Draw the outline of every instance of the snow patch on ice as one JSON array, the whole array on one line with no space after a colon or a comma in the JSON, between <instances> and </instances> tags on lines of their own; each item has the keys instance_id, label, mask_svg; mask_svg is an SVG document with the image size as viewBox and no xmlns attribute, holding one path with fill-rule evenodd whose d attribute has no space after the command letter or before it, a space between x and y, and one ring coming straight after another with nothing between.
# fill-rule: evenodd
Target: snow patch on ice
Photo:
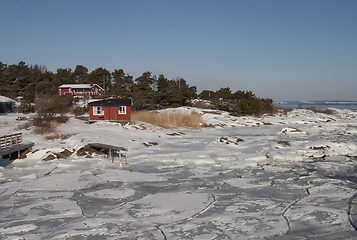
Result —
<instances>
[{"instance_id":1,"label":"snow patch on ice","mask_svg":"<svg viewBox=\"0 0 357 240\"><path fill-rule=\"evenodd\" d=\"M138 172L131 172L126 170L112 169L108 169L103 173L101 173L96 176L100 178L101 179L110 182L147 182L164 181L165 179L164 177L155 175L156 174L149 174Z\"/></svg>"},{"instance_id":2,"label":"snow patch on ice","mask_svg":"<svg viewBox=\"0 0 357 240\"><path fill-rule=\"evenodd\" d=\"M0 233L4 234L8 234L23 233L30 232L35 230L39 227L33 224L23 224L25 225L21 225L7 228L0 228Z\"/></svg>"},{"instance_id":3,"label":"snow patch on ice","mask_svg":"<svg viewBox=\"0 0 357 240\"><path fill-rule=\"evenodd\" d=\"M150 195L139 200L131 203L126 207L132 217L139 220L144 221L148 221L161 224L173 222L185 219L191 217L196 214L205 209L206 206L212 201L212 197L205 193L178 192L174 193L161 193Z\"/></svg>"},{"instance_id":4,"label":"snow patch on ice","mask_svg":"<svg viewBox=\"0 0 357 240\"><path fill-rule=\"evenodd\" d=\"M271 185L270 182L265 182L257 181L257 179L245 178L236 178L234 179L230 179L225 182L235 187L240 188L257 188L269 186Z\"/></svg>"},{"instance_id":5,"label":"snow patch on ice","mask_svg":"<svg viewBox=\"0 0 357 240\"><path fill-rule=\"evenodd\" d=\"M131 189L124 189L121 188L117 189L105 189L94 191L89 192L85 194L86 196L98 198L111 199L116 199L127 198L135 194L135 191Z\"/></svg>"}]
</instances>

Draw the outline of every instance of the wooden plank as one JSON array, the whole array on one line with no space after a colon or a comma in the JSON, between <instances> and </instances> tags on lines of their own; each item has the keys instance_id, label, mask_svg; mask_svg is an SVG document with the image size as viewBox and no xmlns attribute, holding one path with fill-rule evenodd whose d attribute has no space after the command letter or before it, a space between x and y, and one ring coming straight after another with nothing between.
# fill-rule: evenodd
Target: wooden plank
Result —
<instances>
[{"instance_id":1,"label":"wooden plank","mask_svg":"<svg viewBox=\"0 0 357 240\"><path fill-rule=\"evenodd\" d=\"M10 147L6 148L0 150L0 156L3 156L8 155L12 153L24 150L33 146L35 144L33 143L29 143L25 144L20 144L14 145Z\"/></svg>"}]
</instances>

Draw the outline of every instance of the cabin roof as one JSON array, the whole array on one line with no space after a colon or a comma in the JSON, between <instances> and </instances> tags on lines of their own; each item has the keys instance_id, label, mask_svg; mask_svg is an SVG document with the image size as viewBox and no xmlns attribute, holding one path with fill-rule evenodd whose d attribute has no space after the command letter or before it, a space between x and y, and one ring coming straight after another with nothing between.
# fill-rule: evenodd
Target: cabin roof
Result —
<instances>
[{"instance_id":1,"label":"cabin roof","mask_svg":"<svg viewBox=\"0 0 357 240\"><path fill-rule=\"evenodd\" d=\"M59 87L60 88L69 88L84 89L90 89L94 87L95 86L96 86L102 89L104 89L99 86L100 85L94 84L64 84Z\"/></svg>"},{"instance_id":2,"label":"cabin roof","mask_svg":"<svg viewBox=\"0 0 357 240\"><path fill-rule=\"evenodd\" d=\"M128 105L132 105L132 103L131 99L107 99L105 100L93 101L88 104L90 106L96 106L100 105L107 106L113 106Z\"/></svg>"}]
</instances>

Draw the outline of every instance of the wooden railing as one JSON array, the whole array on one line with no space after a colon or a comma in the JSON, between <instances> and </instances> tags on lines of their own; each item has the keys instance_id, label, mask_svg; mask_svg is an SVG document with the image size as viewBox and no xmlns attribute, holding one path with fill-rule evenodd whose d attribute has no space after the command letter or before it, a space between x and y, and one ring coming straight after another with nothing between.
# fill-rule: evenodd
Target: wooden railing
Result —
<instances>
[{"instance_id":1,"label":"wooden railing","mask_svg":"<svg viewBox=\"0 0 357 240\"><path fill-rule=\"evenodd\" d=\"M22 142L22 133L16 133L16 134L1 136L0 139L0 149L10 148L10 147L14 145L21 144Z\"/></svg>"}]
</instances>

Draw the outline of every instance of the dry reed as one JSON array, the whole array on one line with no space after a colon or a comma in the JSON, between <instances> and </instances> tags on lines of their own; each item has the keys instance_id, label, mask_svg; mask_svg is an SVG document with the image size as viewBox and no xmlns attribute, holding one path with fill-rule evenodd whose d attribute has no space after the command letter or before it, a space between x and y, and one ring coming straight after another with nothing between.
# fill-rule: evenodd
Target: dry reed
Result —
<instances>
[{"instance_id":1,"label":"dry reed","mask_svg":"<svg viewBox=\"0 0 357 240\"><path fill-rule=\"evenodd\" d=\"M164 128L173 129L171 128L186 127L191 128L200 129L203 123L201 114L196 113L192 112L191 113L185 112L160 112L142 111L132 112L131 119L134 121L140 121L149 123L153 125L159 126Z\"/></svg>"},{"instance_id":2,"label":"dry reed","mask_svg":"<svg viewBox=\"0 0 357 240\"><path fill-rule=\"evenodd\" d=\"M335 115L336 113L337 112L332 109L324 109L312 107L311 108L307 108L310 110L314 112L315 113L321 113L331 115Z\"/></svg>"}]
</instances>

